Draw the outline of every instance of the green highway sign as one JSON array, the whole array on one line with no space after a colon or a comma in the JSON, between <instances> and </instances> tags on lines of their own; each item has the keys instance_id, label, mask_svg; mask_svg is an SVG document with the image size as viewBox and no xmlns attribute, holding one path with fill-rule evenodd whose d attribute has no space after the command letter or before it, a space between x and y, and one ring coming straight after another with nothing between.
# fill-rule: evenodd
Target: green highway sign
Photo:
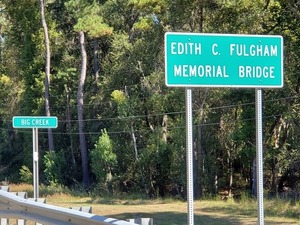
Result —
<instances>
[{"instance_id":1,"label":"green highway sign","mask_svg":"<svg viewBox=\"0 0 300 225\"><path fill-rule=\"evenodd\" d=\"M182 87L233 87L256 88L279 88L283 87L283 37L275 35L239 35L225 34L183 33L167 32L165 35L165 81L167 86Z\"/></svg>"},{"instance_id":2,"label":"green highway sign","mask_svg":"<svg viewBox=\"0 0 300 225\"><path fill-rule=\"evenodd\" d=\"M13 127L16 128L57 128L58 124L58 122L57 117L51 116L14 116L13 119Z\"/></svg>"}]
</instances>

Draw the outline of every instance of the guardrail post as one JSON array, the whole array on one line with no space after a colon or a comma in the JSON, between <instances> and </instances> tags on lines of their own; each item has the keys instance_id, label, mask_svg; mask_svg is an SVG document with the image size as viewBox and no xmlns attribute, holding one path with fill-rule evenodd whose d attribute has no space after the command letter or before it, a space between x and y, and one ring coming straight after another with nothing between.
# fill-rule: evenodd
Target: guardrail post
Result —
<instances>
[{"instance_id":1,"label":"guardrail post","mask_svg":"<svg viewBox=\"0 0 300 225\"><path fill-rule=\"evenodd\" d=\"M22 198L27 199L28 197L28 196L27 192L17 192L17 196L18 196Z\"/></svg>"},{"instance_id":2,"label":"guardrail post","mask_svg":"<svg viewBox=\"0 0 300 225\"><path fill-rule=\"evenodd\" d=\"M81 206L83 207L79 206L81 207L70 207L70 209L76 210L88 213L92 213L92 207L90 206Z\"/></svg>"},{"instance_id":3,"label":"guardrail post","mask_svg":"<svg viewBox=\"0 0 300 225\"><path fill-rule=\"evenodd\" d=\"M1 218L1 222L0 220L1 225L8 225L9 221L7 218Z\"/></svg>"},{"instance_id":4,"label":"guardrail post","mask_svg":"<svg viewBox=\"0 0 300 225\"><path fill-rule=\"evenodd\" d=\"M22 219L17 219L17 225L26 225L26 220Z\"/></svg>"},{"instance_id":5,"label":"guardrail post","mask_svg":"<svg viewBox=\"0 0 300 225\"><path fill-rule=\"evenodd\" d=\"M127 219L128 222L137 224L142 225L153 225L153 218L136 218L134 219Z\"/></svg>"},{"instance_id":6,"label":"guardrail post","mask_svg":"<svg viewBox=\"0 0 300 225\"><path fill-rule=\"evenodd\" d=\"M25 199L29 198L27 196L27 192L15 192L13 193L20 197ZM26 225L26 220L22 219L17 219L17 225Z\"/></svg>"},{"instance_id":7,"label":"guardrail post","mask_svg":"<svg viewBox=\"0 0 300 225\"><path fill-rule=\"evenodd\" d=\"M8 192L9 192L9 186L0 186L0 190L2 190Z\"/></svg>"},{"instance_id":8,"label":"guardrail post","mask_svg":"<svg viewBox=\"0 0 300 225\"><path fill-rule=\"evenodd\" d=\"M92 213L92 207L88 206L84 206L82 207L81 208L82 213L83 212Z\"/></svg>"}]
</instances>

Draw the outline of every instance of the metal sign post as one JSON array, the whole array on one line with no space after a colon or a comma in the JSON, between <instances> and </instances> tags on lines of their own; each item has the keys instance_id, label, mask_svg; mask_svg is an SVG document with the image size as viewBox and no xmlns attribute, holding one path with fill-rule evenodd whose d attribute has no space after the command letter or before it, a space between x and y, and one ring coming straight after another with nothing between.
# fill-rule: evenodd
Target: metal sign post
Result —
<instances>
[{"instance_id":1,"label":"metal sign post","mask_svg":"<svg viewBox=\"0 0 300 225\"><path fill-rule=\"evenodd\" d=\"M14 116L13 119L13 127L16 128L32 128L33 151L33 181L34 199L40 198L39 197L39 166L38 159L39 161L38 142L38 128L57 128L58 124L58 122L57 117L51 116Z\"/></svg>"},{"instance_id":2,"label":"metal sign post","mask_svg":"<svg viewBox=\"0 0 300 225\"><path fill-rule=\"evenodd\" d=\"M256 138L258 193L257 195L259 212L259 225L264 225L263 186L263 160L262 115L262 100L261 88L279 88L283 87L283 36L273 35L248 35L226 34L189 33L171 32L166 32L165 37L165 82L168 87L186 87L186 123L187 131L186 135L187 167L187 186L189 225L193 225L193 166L192 109L192 96L191 87L221 87L252 88L256 88Z\"/></svg>"},{"instance_id":3,"label":"metal sign post","mask_svg":"<svg viewBox=\"0 0 300 225\"><path fill-rule=\"evenodd\" d=\"M187 189L188 195L187 193L188 207L188 225L193 225L194 223L193 201L193 151L193 142L192 121L192 92L191 88L187 88L185 89L186 107L186 157L187 177Z\"/></svg>"},{"instance_id":4,"label":"metal sign post","mask_svg":"<svg viewBox=\"0 0 300 225\"><path fill-rule=\"evenodd\" d=\"M264 225L264 208L263 201L264 203L263 194L263 143L263 138L262 117L262 90L260 89L256 89L255 91L256 105L256 161L257 169L256 167L257 177L257 190L258 210L258 224L260 225Z\"/></svg>"},{"instance_id":5,"label":"metal sign post","mask_svg":"<svg viewBox=\"0 0 300 225\"><path fill-rule=\"evenodd\" d=\"M33 131L33 185L34 195L34 199L38 199L39 197L39 169L38 160L39 157L38 152L38 128L34 128L32 129Z\"/></svg>"}]
</instances>

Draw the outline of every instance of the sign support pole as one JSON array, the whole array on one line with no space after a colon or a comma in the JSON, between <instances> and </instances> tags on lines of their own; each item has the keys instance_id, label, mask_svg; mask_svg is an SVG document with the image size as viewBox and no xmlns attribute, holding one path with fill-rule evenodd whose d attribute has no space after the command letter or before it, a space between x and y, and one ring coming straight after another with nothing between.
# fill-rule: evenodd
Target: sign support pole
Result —
<instances>
[{"instance_id":1,"label":"sign support pole","mask_svg":"<svg viewBox=\"0 0 300 225\"><path fill-rule=\"evenodd\" d=\"M260 225L264 225L264 206L263 191L264 193L263 184L263 140L262 135L263 137L262 118L262 90L259 88L257 88L255 93L256 103L256 157L257 163L256 161L257 167L256 166L257 174L257 190L258 210L258 224Z\"/></svg>"},{"instance_id":2,"label":"sign support pole","mask_svg":"<svg viewBox=\"0 0 300 225\"><path fill-rule=\"evenodd\" d=\"M39 158L39 154L38 149L39 151L38 140L38 128L57 128L58 124L58 120L57 117L51 116L14 116L13 119L13 127L16 128L32 128L33 151L33 187L34 198L37 200L39 197L39 164L38 162Z\"/></svg>"},{"instance_id":3,"label":"sign support pole","mask_svg":"<svg viewBox=\"0 0 300 225\"><path fill-rule=\"evenodd\" d=\"M264 225L264 207L263 198L264 194L263 179L263 148L262 107L262 92L261 88L283 88L283 37L279 35L246 35L190 33L174 32L166 32L164 40L165 42L165 84L169 87L185 87L186 105L186 121L187 187L189 225L193 225L193 153L192 122L192 96L190 87L211 87L252 88L256 88L256 143L257 185L258 215L258 225ZM237 50L243 45L243 51ZM263 51L258 50L260 47Z\"/></svg>"},{"instance_id":4,"label":"sign support pole","mask_svg":"<svg viewBox=\"0 0 300 225\"><path fill-rule=\"evenodd\" d=\"M194 199L193 194L193 142L192 121L192 90L191 88L187 88L185 89L186 113L186 130L187 128L186 135L186 157L187 177L187 190L188 210L188 225L194 225L194 221L193 202Z\"/></svg>"},{"instance_id":5,"label":"sign support pole","mask_svg":"<svg viewBox=\"0 0 300 225\"><path fill-rule=\"evenodd\" d=\"M39 174L38 155L38 128L33 128L33 180L34 196L35 201L38 197L39 199Z\"/></svg>"}]
</instances>

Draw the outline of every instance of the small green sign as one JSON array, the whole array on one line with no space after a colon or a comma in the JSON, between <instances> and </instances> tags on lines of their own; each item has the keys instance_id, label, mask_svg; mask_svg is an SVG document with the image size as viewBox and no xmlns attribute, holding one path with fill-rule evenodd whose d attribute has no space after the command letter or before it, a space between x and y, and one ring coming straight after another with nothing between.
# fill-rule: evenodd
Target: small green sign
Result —
<instances>
[{"instance_id":1,"label":"small green sign","mask_svg":"<svg viewBox=\"0 0 300 225\"><path fill-rule=\"evenodd\" d=\"M57 128L58 124L57 119L57 117L49 116L16 116L14 117L13 118L13 127L16 128Z\"/></svg>"},{"instance_id":2,"label":"small green sign","mask_svg":"<svg viewBox=\"0 0 300 225\"><path fill-rule=\"evenodd\" d=\"M283 37L275 35L245 35L190 33L181 33L167 32L165 35L165 81L167 86L190 87L234 87L257 88L261 87L268 88L279 88L283 87Z\"/></svg>"}]
</instances>

